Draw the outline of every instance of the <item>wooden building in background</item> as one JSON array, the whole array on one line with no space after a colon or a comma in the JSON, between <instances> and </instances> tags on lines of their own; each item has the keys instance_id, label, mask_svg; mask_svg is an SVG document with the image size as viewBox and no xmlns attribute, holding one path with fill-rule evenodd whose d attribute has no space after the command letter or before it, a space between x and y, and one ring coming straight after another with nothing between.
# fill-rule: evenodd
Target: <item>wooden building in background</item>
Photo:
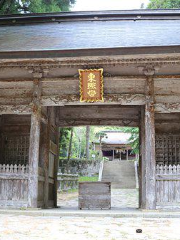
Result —
<instances>
[{"instance_id":1,"label":"wooden building in background","mask_svg":"<svg viewBox=\"0 0 180 240\"><path fill-rule=\"evenodd\" d=\"M105 134L101 141L99 140L93 143L95 147L95 150L99 152L102 152L102 157L106 157L107 158L111 161L116 160L129 160L136 159L136 157L134 153L132 148L130 139L131 135L130 133L126 133L121 131L115 131L111 130L111 131L106 130L102 132Z\"/></svg>"},{"instance_id":2,"label":"wooden building in background","mask_svg":"<svg viewBox=\"0 0 180 240\"><path fill-rule=\"evenodd\" d=\"M140 128L140 208L147 209L155 209L159 207L177 207L180 203L180 70L180 10L140 10L138 11L71 12L65 13L4 16L0 16L0 206L5 207L55 207L57 200L57 178L59 127L89 125L136 126ZM101 67L104 72L104 102L90 103L84 103L80 102L78 69L96 69Z\"/></svg>"}]
</instances>

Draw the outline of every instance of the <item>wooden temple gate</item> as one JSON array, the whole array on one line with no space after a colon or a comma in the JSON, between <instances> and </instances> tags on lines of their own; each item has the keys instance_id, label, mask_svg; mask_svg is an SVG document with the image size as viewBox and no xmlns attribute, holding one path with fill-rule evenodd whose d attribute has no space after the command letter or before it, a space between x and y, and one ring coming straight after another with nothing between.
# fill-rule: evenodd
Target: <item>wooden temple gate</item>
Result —
<instances>
[{"instance_id":1,"label":"wooden temple gate","mask_svg":"<svg viewBox=\"0 0 180 240\"><path fill-rule=\"evenodd\" d=\"M58 35L56 20L63 19L64 15L56 15L52 17L42 15L38 19L31 16L23 18L17 16L13 26L9 26L13 20L7 17L0 20L0 27L5 36L8 32L7 40L3 40L3 46L0 45L0 206L5 207L55 207L57 203L57 178L59 127L71 126L94 125L130 126L139 127L140 131L140 170L139 174L140 192L140 209L153 209L164 206L178 206L180 202L179 194L180 188L179 166L180 162L180 76L179 69L180 65L179 48L175 46L159 46L148 45L140 47L135 46L130 48L117 48L112 44L111 48L106 47L101 49L97 45L88 49L84 44L92 39L83 38L83 32L81 32L83 50L78 48L72 49L73 45L67 49L61 48L54 50L42 50L41 43L37 41L38 37L32 38L27 35L14 47L11 41L16 31L21 34L22 26L18 26L16 22L32 30L30 20L34 23L39 30L35 29L35 35L44 30L43 26L50 27L50 34L54 31ZM87 69L104 68L104 103L80 103L78 69ZM107 19L102 22L92 14L81 17L77 14L67 15L66 23L60 23L58 27L68 24L73 25L76 20L76 32L84 26L84 31L88 31L87 25L97 20L96 29L100 22L110 28L110 32L117 31L117 27L113 30L112 20L117 17L117 12L109 22L109 15L99 13L99 17ZM134 24L135 13L131 13L132 22L128 20L128 24ZM167 14L162 21L168 26L169 19L165 20ZM124 19L124 15L119 12L118 19ZM42 45L45 46L47 38L45 37ZM155 23L159 22L157 13ZM101 35L102 28L100 24L99 33ZM146 25L146 21L138 20L142 23ZM62 34L59 38L63 37L63 31L58 31ZM156 41L155 36L150 41ZM37 21L44 22L36 25ZM148 40L146 34L144 41ZM52 41L48 40L47 45ZM151 17L153 23L153 13ZM115 26L119 21L115 21ZM25 40L25 45L21 44Z\"/></svg>"}]
</instances>

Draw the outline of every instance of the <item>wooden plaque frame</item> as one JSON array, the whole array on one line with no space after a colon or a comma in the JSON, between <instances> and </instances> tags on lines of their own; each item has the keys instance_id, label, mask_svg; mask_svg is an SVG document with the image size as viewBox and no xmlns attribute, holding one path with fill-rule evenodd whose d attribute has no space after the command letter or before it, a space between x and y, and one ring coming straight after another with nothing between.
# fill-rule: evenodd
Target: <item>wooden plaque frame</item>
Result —
<instances>
[{"instance_id":1,"label":"wooden plaque frame","mask_svg":"<svg viewBox=\"0 0 180 240\"><path fill-rule=\"evenodd\" d=\"M102 68L100 69L79 69L80 88L80 102L104 102L103 93L103 70Z\"/></svg>"}]
</instances>

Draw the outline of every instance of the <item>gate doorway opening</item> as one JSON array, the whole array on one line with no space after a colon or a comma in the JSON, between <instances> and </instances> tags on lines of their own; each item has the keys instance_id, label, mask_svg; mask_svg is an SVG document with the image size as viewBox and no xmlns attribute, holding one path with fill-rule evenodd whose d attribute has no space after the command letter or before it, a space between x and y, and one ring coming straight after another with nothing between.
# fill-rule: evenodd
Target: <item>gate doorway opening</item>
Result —
<instances>
[{"instance_id":1,"label":"gate doorway opening","mask_svg":"<svg viewBox=\"0 0 180 240\"><path fill-rule=\"evenodd\" d=\"M74 210L80 208L81 187L93 184L94 192L97 196L99 194L98 185L96 190L96 182L101 183L109 183L111 187L110 201L112 210L125 209L135 209L139 208L139 175L138 171L139 161L139 127L100 126L83 126L79 127L66 127L60 129L60 145L59 166L57 178L57 204L59 208L64 210L69 209ZM109 193L99 196L99 202L103 198L102 203L103 209L108 209L109 205L105 202L104 198L107 199ZM95 202L93 195L90 195L92 206L84 204L85 208L92 209L99 209Z\"/></svg>"}]
</instances>

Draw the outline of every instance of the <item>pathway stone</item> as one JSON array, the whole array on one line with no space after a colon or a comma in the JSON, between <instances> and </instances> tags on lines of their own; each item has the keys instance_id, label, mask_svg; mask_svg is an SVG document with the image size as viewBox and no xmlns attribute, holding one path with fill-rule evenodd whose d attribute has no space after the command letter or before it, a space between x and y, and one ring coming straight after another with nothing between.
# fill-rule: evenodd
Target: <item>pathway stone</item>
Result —
<instances>
[{"instance_id":1,"label":"pathway stone","mask_svg":"<svg viewBox=\"0 0 180 240\"><path fill-rule=\"evenodd\" d=\"M126 218L126 219L106 217L105 218L93 217L95 218L89 217L84 218L80 217L76 218L72 216L73 217L65 217L61 218L57 217L40 217L20 216L4 215L0 215L0 240L69 240L71 239L76 240L142 240L180 240L180 219L156 219ZM142 233L136 233L136 229L142 229Z\"/></svg>"}]
</instances>

